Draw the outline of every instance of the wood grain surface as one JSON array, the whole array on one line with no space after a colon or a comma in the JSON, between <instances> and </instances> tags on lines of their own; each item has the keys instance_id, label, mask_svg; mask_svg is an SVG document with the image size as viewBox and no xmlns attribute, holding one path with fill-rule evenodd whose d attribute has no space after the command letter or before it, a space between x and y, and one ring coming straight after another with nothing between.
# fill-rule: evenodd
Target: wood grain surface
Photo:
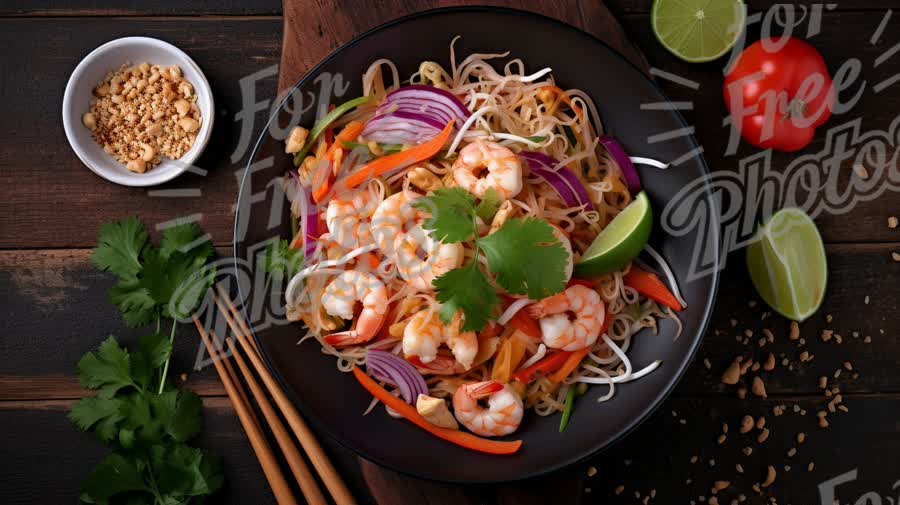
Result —
<instances>
[{"instance_id":1,"label":"wood grain surface","mask_svg":"<svg viewBox=\"0 0 900 505\"><path fill-rule=\"evenodd\" d=\"M373 4L349 0L295 0L285 8L276 0L229 1L167 0L137 7L93 0L11 2L0 3L0 144L0 291L2 295L0 357L0 499L4 503L73 503L84 477L105 453L97 442L73 427L64 412L84 394L73 372L78 357L112 332L130 342L141 332L125 330L105 295L113 279L94 270L87 260L101 222L138 214L149 226L196 213L223 255L228 256L237 179L246 159L231 159L244 125L234 117L243 108L241 79L262 71L270 76L258 81L254 101L270 100L279 84L276 65L286 63L279 87L289 86L330 51L361 32L391 18L439 5L427 0L385 0ZM731 482L716 498L724 504L744 493L750 503L819 504L818 484L856 468L856 481L839 486L840 503L853 503L866 492L895 497L894 483L900 479L900 367L898 264L890 255L900 251L900 231L887 228L887 216L900 214L898 193L887 193L839 215L824 214L815 219L828 245L829 287L823 310L801 326L802 347L788 339L789 323L769 314L747 280L742 251L729 256L711 326L697 359L672 396L651 419L610 450L556 474L512 485L464 487L421 481L363 463L327 436L321 440L361 503L467 504L471 503L701 503L717 480ZM153 35L178 45L198 62L212 85L218 110L212 141L198 164L207 175L189 174L151 191L120 187L101 180L80 164L64 138L59 113L66 80L79 59L101 43L125 35ZM556 17L609 41L629 57L696 82L696 90L657 79L670 99L694 103L683 114L694 129L712 171L733 171L752 148L742 144L736 155L726 156L725 110L721 97L721 63L693 65L678 61L656 42L649 23L650 0L522 1L521 8ZM822 31L813 41L833 71L847 58L859 58L869 89L853 109L828 124L861 118L865 127L886 129L900 110L900 84L874 94L870 86L899 72L895 58L875 67L877 56L900 42L896 13L878 43L868 41L889 8L900 9L900 0L863 0L838 4L822 16ZM213 370L192 370L200 340L185 326L177 336L174 372L186 374L185 385L204 397L205 427L199 444L225 456L227 486L215 503L266 504L274 500ZM718 379L735 355L760 361L773 351L777 368L764 375L768 398L739 397ZM829 404L817 382L822 375L838 388L848 412L829 414L829 428L818 428L815 414ZM740 435L738 428L743 415L767 417L768 439L758 443L759 430ZM777 470L777 481L757 494L752 485L763 481L769 464ZM843 345L818 339L823 328L843 335ZM776 153L772 164L785 168L795 156ZM752 12L771 7L775 0L750 1ZM758 347L764 328L773 331L774 342ZM255 137L268 110L259 110L252 132ZM816 152L825 145L821 134L806 152ZM846 160L839 169L846 182L852 162ZM281 55L283 40L298 50ZM723 422L730 430L719 444ZM804 349L813 360L800 363Z\"/></svg>"}]
</instances>

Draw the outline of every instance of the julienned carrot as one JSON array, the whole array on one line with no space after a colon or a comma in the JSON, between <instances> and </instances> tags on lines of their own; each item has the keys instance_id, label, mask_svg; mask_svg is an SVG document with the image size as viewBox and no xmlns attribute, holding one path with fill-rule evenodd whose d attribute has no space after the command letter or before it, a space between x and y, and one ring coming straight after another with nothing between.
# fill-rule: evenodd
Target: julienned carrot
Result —
<instances>
[{"instance_id":1,"label":"julienned carrot","mask_svg":"<svg viewBox=\"0 0 900 505\"><path fill-rule=\"evenodd\" d=\"M551 382L556 383L562 382L575 370L590 351L590 346L580 350L573 351L564 364L558 370L548 377ZM608 332L612 319L611 315L606 313L599 335L603 335Z\"/></svg>"},{"instance_id":2,"label":"julienned carrot","mask_svg":"<svg viewBox=\"0 0 900 505\"><path fill-rule=\"evenodd\" d=\"M313 185L312 198L315 203L321 203L331 190L332 185L334 181L334 171L332 168L332 163L330 160L326 163L321 163L319 169L313 180Z\"/></svg>"},{"instance_id":3,"label":"julienned carrot","mask_svg":"<svg viewBox=\"0 0 900 505\"><path fill-rule=\"evenodd\" d=\"M624 276L623 281L625 285L634 289L639 293L673 310L678 311L682 311L682 306L661 280L655 275L640 269L633 265L628 273Z\"/></svg>"},{"instance_id":4,"label":"julienned carrot","mask_svg":"<svg viewBox=\"0 0 900 505\"><path fill-rule=\"evenodd\" d=\"M390 171L408 166L428 159L437 154L447 141L452 131L456 119L451 119L441 132L429 141L397 153L381 157L365 165L346 177L341 181L342 189L353 189L372 178L377 177Z\"/></svg>"},{"instance_id":5,"label":"julienned carrot","mask_svg":"<svg viewBox=\"0 0 900 505\"><path fill-rule=\"evenodd\" d=\"M565 363L571 353L568 351L558 351L545 357L536 363L524 369L518 371L513 375L513 379L525 384L530 383L533 375L539 372L546 375L556 370Z\"/></svg>"},{"instance_id":6,"label":"julienned carrot","mask_svg":"<svg viewBox=\"0 0 900 505\"><path fill-rule=\"evenodd\" d=\"M557 86L553 85L548 85L541 87L541 90L550 90L556 92L560 99L564 102L581 118L582 113L581 109L574 104L569 96L562 89Z\"/></svg>"},{"instance_id":7,"label":"julienned carrot","mask_svg":"<svg viewBox=\"0 0 900 505\"><path fill-rule=\"evenodd\" d=\"M373 396L405 418L435 436L465 448L476 451L491 454L512 454L518 451L522 444L521 440L513 441L498 441L485 439L462 431L438 427L432 424L424 418L411 406L401 399L394 396L380 386L367 375L357 367L353 367L353 374L360 384Z\"/></svg>"},{"instance_id":8,"label":"julienned carrot","mask_svg":"<svg viewBox=\"0 0 900 505\"><path fill-rule=\"evenodd\" d=\"M352 142L357 138L364 128L364 124L358 121L350 121L334 138L326 154L327 159L332 159L335 149L343 147L345 142Z\"/></svg>"}]
</instances>

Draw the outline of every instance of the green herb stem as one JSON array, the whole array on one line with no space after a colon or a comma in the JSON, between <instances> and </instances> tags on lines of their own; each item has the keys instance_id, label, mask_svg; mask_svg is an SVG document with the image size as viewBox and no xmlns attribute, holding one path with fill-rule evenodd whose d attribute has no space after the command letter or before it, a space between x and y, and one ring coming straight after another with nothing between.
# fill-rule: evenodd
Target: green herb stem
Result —
<instances>
[{"instance_id":1,"label":"green herb stem","mask_svg":"<svg viewBox=\"0 0 900 505\"><path fill-rule=\"evenodd\" d=\"M164 387L168 371L172 353L174 352L174 348L169 354L166 359L163 367L157 394L162 394ZM172 329L171 330L169 340L170 344L173 344L174 340L175 332L177 324L177 320L173 319Z\"/></svg>"}]
</instances>

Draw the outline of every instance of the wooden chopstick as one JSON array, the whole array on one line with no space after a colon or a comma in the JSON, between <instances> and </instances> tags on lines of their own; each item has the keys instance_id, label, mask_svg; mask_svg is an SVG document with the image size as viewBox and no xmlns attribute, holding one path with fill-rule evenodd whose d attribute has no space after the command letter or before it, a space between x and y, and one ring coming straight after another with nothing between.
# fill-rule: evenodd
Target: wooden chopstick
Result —
<instances>
[{"instance_id":1,"label":"wooden chopstick","mask_svg":"<svg viewBox=\"0 0 900 505\"><path fill-rule=\"evenodd\" d=\"M351 505L356 504L354 498L324 452L314 435L281 388L273 378L257 353L254 342L249 337L250 331L243 319L223 289L218 286L219 296L214 295L214 299L232 331L260 377L306 453L337 505ZM223 307L223 298L228 310Z\"/></svg>"},{"instance_id":2,"label":"wooden chopstick","mask_svg":"<svg viewBox=\"0 0 900 505\"><path fill-rule=\"evenodd\" d=\"M244 403L242 396L238 391L242 389L239 382L232 380L222 363L199 319L194 318L195 324L205 346L212 359L219 376L233 405L244 430L247 434L248 438L279 505L284 504L296 504L297 502L286 481L249 405ZM210 330L211 335L215 338L215 334Z\"/></svg>"},{"instance_id":3,"label":"wooden chopstick","mask_svg":"<svg viewBox=\"0 0 900 505\"><path fill-rule=\"evenodd\" d=\"M233 339L229 338L227 342L238 366L261 410L298 483L305 498L310 505L326 505L327 501L319 489L318 484L296 447L291 437L278 417L261 388L238 351Z\"/></svg>"}]
</instances>

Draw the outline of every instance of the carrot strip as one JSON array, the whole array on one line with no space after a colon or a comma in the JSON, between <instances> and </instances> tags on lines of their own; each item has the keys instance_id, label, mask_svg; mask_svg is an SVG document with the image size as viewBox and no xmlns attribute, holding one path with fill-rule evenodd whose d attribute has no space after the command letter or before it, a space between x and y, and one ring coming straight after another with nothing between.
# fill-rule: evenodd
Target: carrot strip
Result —
<instances>
[{"instance_id":1,"label":"carrot strip","mask_svg":"<svg viewBox=\"0 0 900 505\"><path fill-rule=\"evenodd\" d=\"M465 448L476 451L491 454L512 454L518 451L522 444L521 440L511 441L498 441L485 439L462 431L443 428L433 425L424 418L411 406L399 398L392 395L374 381L358 367L354 366L353 373L358 382L372 395L406 419L435 436Z\"/></svg>"},{"instance_id":2,"label":"carrot strip","mask_svg":"<svg viewBox=\"0 0 900 505\"><path fill-rule=\"evenodd\" d=\"M537 322L526 313L525 310L520 310L509 320L509 324L517 330L534 339L541 339L542 335L541 329Z\"/></svg>"},{"instance_id":3,"label":"carrot strip","mask_svg":"<svg viewBox=\"0 0 900 505\"><path fill-rule=\"evenodd\" d=\"M319 171L314 178L312 195L314 203L321 203L325 196L329 194L334 180L334 172L332 168L332 162L329 161L327 164L323 164Z\"/></svg>"},{"instance_id":4,"label":"carrot strip","mask_svg":"<svg viewBox=\"0 0 900 505\"><path fill-rule=\"evenodd\" d=\"M530 383L533 375L539 372L546 375L556 370L565 363L571 353L568 351L559 351L545 357L536 363L527 368L518 371L513 375L513 379L526 384Z\"/></svg>"},{"instance_id":5,"label":"carrot strip","mask_svg":"<svg viewBox=\"0 0 900 505\"><path fill-rule=\"evenodd\" d=\"M397 153L381 157L365 165L353 173L344 178L341 182L345 189L352 189L371 179L396 169L403 168L430 158L439 152L447 141L452 131L456 119L451 119L442 131L429 141Z\"/></svg>"},{"instance_id":6,"label":"carrot strip","mask_svg":"<svg viewBox=\"0 0 900 505\"><path fill-rule=\"evenodd\" d=\"M566 379L579 365L584 358L590 351L590 346L574 351L569 355L561 367L552 374L547 377L552 383L559 383Z\"/></svg>"},{"instance_id":7,"label":"carrot strip","mask_svg":"<svg viewBox=\"0 0 900 505\"><path fill-rule=\"evenodd\" d=\"M355 140L363 130L364 124L358 121L350 121L334 138L325 156L329 159L332 159L335 150L343 146L345 142L350 142Z\"/></svg>"},{"instance_id":8,"label":"carrot strip","mask_svg":"<svg viewBox=\"0 0 900 505\"><path fill-rule=\"evenodd\" d=\"M634 289L640 294L665 306L675 311L682 311L682 306L661 280L655 275L640 269L633 265L628 273L622 278L625 285Z\"/></svg>"}]
</instances>

